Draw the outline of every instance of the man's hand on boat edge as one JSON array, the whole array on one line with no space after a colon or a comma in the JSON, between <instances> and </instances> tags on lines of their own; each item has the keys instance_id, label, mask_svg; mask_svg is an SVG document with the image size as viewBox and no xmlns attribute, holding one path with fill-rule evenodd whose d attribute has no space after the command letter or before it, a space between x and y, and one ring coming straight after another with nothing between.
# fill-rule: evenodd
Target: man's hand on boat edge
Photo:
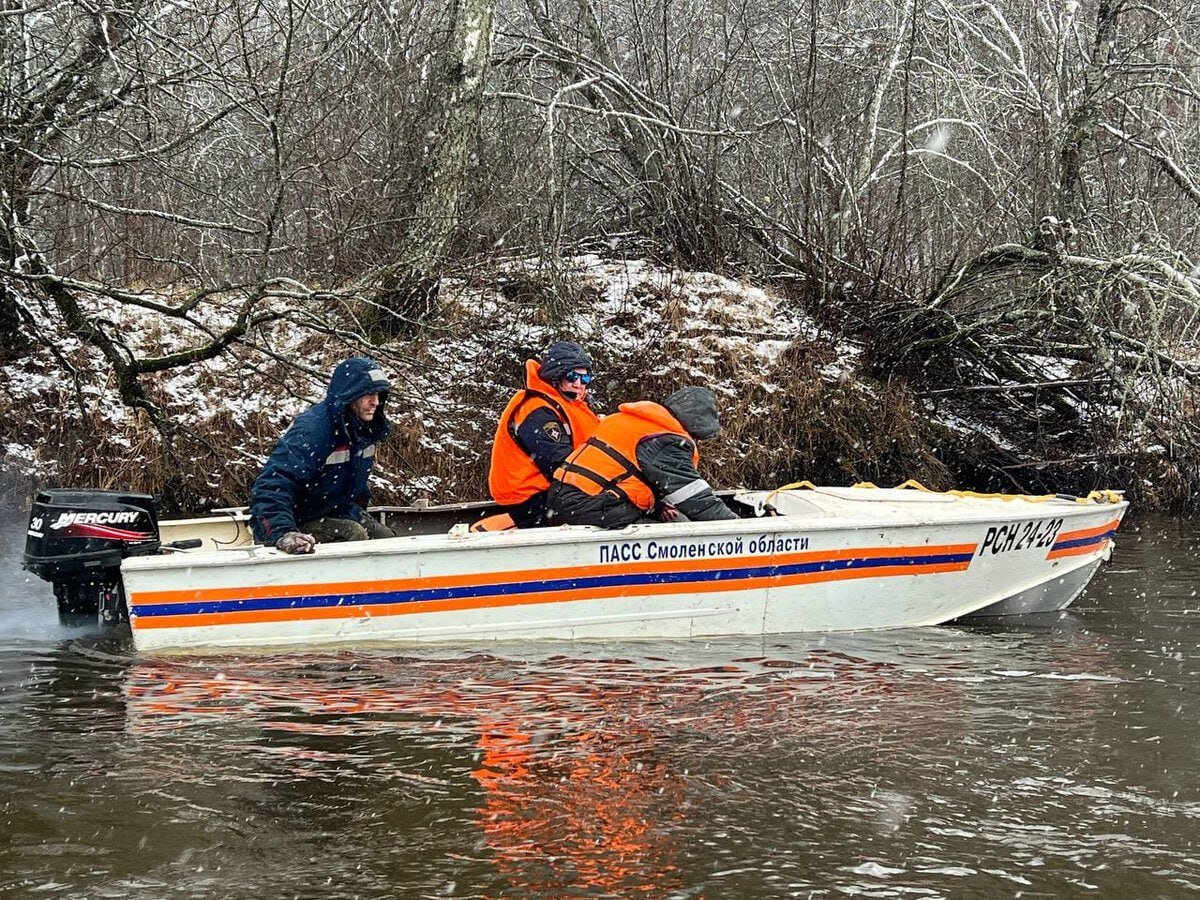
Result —
<instances>
[{"instance_id":1,"label":"man's hand on boat edge","mask_svg":"<svg viewBox=\"0 0 1200 900\"><path fill-rule=\"evenodd\" d=\"M308 554L314 552L317 541L313 535L297 531L284 533L274 545L281 551L288 554Z\"/></svg>"}]
</instances>

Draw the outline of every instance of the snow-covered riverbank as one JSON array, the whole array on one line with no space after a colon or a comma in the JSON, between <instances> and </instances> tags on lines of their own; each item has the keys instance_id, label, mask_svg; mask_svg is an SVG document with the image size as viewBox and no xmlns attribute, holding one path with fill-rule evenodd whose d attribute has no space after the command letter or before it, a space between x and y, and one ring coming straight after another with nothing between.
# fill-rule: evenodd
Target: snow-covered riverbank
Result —
<instances>
[{"instance_id":1,"label":"snow-covered riverbank","mask_svg":"<svg viewBox=\"0 0 1200 900\"><path fill-rule=\"evenodd\" d=\"M344 356L368 353L379 358L394 379L388 414L397 427L377 470L375 502L472 499L485 495L487 455L499 411L518 384L523 360L561 337L580 341L597 359L595 394L601 413L629 400L658 398L682 384L703 382L715 391L722 402L725 434L706 449L704 468L718 485L768 487L804 478L839 483L867 480L889 484L913 477L940 487L972 475L971 450L1005 448L1005 423L966 422L951 408L916 401L905 384L876 382L864 371L861 348L824 330L786 298L763 288L709 273L685 272L637 260L607 260L591 255L565 259L551 269L534 260L505 260L477 278L447 278L441 283L438 320L419 337L366 346L345 325L356 313L351 303L278 296L268 299L282 315L215 358L142 378L146 392L177 430L168 446L142 413L124 405L103 358L69 334L45 306L27 304L46 340L35 352L0 369L6 388L0 438L4 470L10 482L140 489L162 494L168 508L241 505L263 459L295 414L323 396L328 371ZM181 320L144 307L91 296L87 312L138 356L165 355L194 344L230 321L241 298L231 296ZM1070 484L1062 490L1086 490L1094 485Z\"/></svg>"}]
</instances>

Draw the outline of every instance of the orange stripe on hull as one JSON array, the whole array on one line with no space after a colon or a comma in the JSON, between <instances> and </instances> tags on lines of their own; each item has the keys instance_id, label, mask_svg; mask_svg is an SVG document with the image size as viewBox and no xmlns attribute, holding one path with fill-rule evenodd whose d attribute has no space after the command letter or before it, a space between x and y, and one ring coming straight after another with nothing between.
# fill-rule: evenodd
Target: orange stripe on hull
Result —
<instances>
[{"instance_id":1,"label":"orange stripe on hull","mask_svg":"<svg viewBox=\"0 0 1200 900\"><path fill-rule=\"evenodd\" d=\"M1115 531L1118 527L1120 523L1120 519L1115 519L1103 525L1071 532L1060 533L1056 539L1056 543L1079 540L1099 536L1111 531Z\"/></svg>"},{"instance_id":2,"label":"orange stripe on hull","mask_svg":"<svg viewBox=\"0 0 1200 900\"><path fill-rule=\"evenodd\" d=\"M615 564L568 567L555 569L533 569L476 574L350 582L318 583L255 587L205 588L138 592L135 605L142 606L185 602L265 599L339 594L346 595L425 589L466 587L527 581L578 578L612 574ZM865 559L889 556L975 553L978 544L970 544L881 548L862 548L833 551L810 551L780 555L771 554L726 558L649 561L620 564L620 572L633 575L639 574L734 569L740 566L765 564L786 565L849 559Z\"/></svg>"},{"instance_id":3,"label":"orange stripe on hull","mask_svg":"<svg viewBox=\"0 0 1200 900\"><path fill-rule=\"evenodd\" d=\"M394 616L423 613L463 611L560 602L572 602L632 596L708 593L782 587L854 579L947 573L967 570L970 560L963 562L901 565L864 569L835 570L784 576L769 576L721 581L651 585L653 592L647 591L645 586L624 585L600 587L577 591L533 592L484 598L424 601L291 609L262 610L152 617L134 617L134 627L138 629L194 627ZM953 545L958 552L973 551L976 545ZM868 554L850 554L857 559ZM893 549L888 556L901 552ZM417 582L429 587L428 582Z\"/></svg>"},{"instance_id":4,"label":"orange stripe on hull","mask_svg":"<svg viewBox=\"0 0 1200 900\"><path fill-rule=\"evenodd\" d=\"M1049 560L1074 556L1081 556L1101 552L1111 544L1111 541L1106 539L1096 544L1087 544L1075 547L1069 547L1058 550L1052 550L1047 556L1048 561Z\"/></svg>"}]
</instances>

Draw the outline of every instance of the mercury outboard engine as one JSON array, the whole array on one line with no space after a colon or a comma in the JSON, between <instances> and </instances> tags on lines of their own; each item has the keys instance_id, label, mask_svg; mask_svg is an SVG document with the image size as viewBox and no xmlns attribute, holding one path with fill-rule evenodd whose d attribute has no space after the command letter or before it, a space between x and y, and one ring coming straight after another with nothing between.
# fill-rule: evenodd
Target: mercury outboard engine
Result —
<instances>
[{"instance_id":1,"label":"mercury outboard engine","mask_svg":"<svg viewBox=\"0 0 1200 900\"><path fill-rule=\"evenodd\" d=\"M153 498L148 495L102 490L39 490L32 506L22 567L52 584L62 625L87 625L100 621L111 624L129 618L120 576L120 563L126 556L155 554L160 549L160 538Z\"/></svg>"}]
</instances>

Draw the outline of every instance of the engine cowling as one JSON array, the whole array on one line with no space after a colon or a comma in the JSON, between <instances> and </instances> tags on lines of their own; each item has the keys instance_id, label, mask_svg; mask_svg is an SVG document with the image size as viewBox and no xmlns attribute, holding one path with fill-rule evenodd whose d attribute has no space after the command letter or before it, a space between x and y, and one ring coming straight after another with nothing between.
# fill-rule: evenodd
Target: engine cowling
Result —
<instances>
[{"instance_id":1,"label":"engine cowling","mask_svg":"<svg viewBox=\"0 0 1200 900\"><path fill-rule=\"evenodd\" d=\"M161 548L155 503L150 495L104 490L59 489L39 491L32 504L22 567L53 585L61 623L68 625L90 624L98 621L115 622L127 617L120 577L120 561L127 556L153 554Z\"/></svg>"}]
</instances>

